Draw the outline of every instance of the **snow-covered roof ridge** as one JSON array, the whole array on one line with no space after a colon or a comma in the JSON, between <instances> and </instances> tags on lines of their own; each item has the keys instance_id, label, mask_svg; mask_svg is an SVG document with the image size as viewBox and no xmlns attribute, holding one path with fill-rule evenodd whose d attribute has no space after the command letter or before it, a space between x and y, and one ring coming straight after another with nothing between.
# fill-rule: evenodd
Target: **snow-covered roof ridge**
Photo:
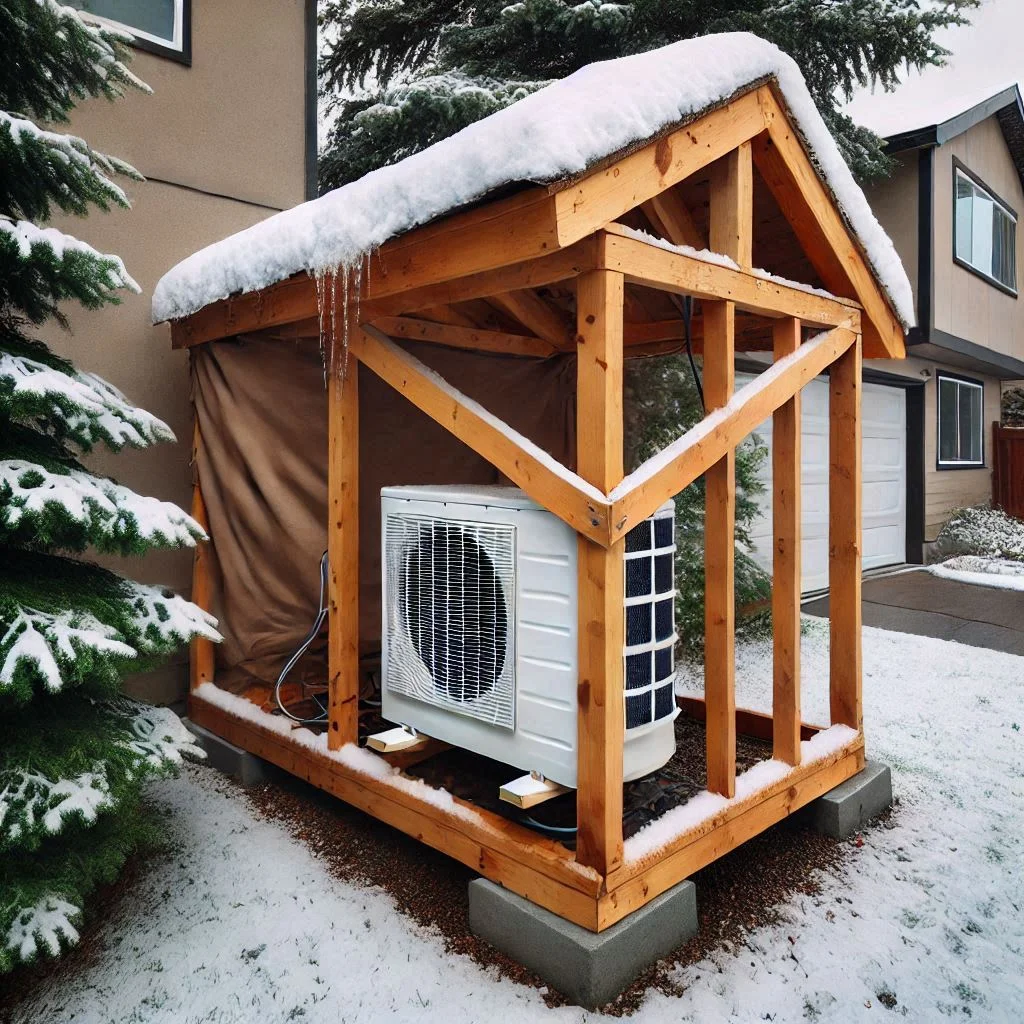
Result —
<instances>
[{"instance_id":1,"label":"snow-covered roof ridge","mask_svg":"<svg viewBox=\"0 0 1024 1024\"><path fill-rule=\"evenodd\" d=\"M193 254L162 277L153 295L153 322L186 316L217 300L269 286L300 271L318 273L353 266L386 241L516 182L547 184L580 174L609 156L688 121L768 78L777 82L793 121L904 326L914 323L913 293L898 254L871 210L815 106L796 63L774 45L748 33L729 33L684 40L647 53L591 64L417 154L253 226Z\"/></svg>"}]
</instances>

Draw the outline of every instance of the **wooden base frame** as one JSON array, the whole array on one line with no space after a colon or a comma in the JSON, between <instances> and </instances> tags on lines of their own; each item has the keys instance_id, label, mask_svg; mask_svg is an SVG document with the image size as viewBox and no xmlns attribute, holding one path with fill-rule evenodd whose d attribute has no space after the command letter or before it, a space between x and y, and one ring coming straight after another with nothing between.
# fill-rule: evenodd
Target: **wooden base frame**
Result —
<instances>
[{"instance_id":1,"label":"wooden base frame","mask_svg":"<svg viewBox=\"0 0 1024 1024\"><path fill-rule=\"evenodd\" d=\"M864 763L862 736L817 763L797 767L771 787L729 807L642 862L620 866L607 876L578 864L570 849L487 810L455 799L457 806L472 809L476 821L439 809L436 804L413 795L256 722L236 716L194 692L189 697L189 716L196 724L463 863L485 877L591 931L601 932L676 884L860 771ZM760 736L772 725L770 716L738 710L738 730ZM683 706L696 713L703 702L688 699Z\"/></svg>"}]
</instances>

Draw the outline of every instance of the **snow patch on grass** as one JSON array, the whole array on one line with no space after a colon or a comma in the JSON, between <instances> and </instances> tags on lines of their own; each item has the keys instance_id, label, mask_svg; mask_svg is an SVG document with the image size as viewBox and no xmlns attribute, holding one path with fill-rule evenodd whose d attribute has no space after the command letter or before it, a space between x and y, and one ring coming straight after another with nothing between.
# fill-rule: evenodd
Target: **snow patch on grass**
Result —
<instances>
[{"instance_id":1,"label":"snow patch on grass","mask_svg":"<svg viewBox=\"0 0 1024 1024\"><path fill-rule=\"evenodd\" d=\"M1024 592L1024 562L967 555L962 555L928 567L929 571L939 577L967 583L1020 592Z\"/></svg>"}]
</instances>

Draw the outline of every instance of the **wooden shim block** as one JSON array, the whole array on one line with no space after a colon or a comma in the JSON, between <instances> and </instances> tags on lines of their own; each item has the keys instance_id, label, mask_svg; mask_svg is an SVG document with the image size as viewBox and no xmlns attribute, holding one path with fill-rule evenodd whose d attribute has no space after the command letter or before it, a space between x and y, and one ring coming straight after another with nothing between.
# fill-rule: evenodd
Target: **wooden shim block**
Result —
<instances>
[{"instance_id":1,"label":"wooden shim block","mask_svg":"<svg viewBox=\"0 0 1024 1024\"><path fill-rule=\"evenodd\" d=\"M861 409L862 373L861 344L859 337L832 365L829 380L829 484L830 700L832 722L845 724L859 731L862 726L861 584L862 562L861 542L862 518L862 432Z\"/></svg>"},{"instance_id":2,"label":"wooden shim block","mask_svg":"<svg viewBox=\"0 0 1024 1024\"><path fill-rule=\"evenodd\" d=\"M514 432L498 419L449 385L435 373L370 325L350 330L349 349L359 360L421 410L491 463L539 503L581 533L602 545L608 544L608 506L604 494L564 467L551 465L551 457L531 441Z\"/></svg>"},{"instance_id":3,"label":"wooden shim block","mask_svg":"<svg viewBox=\"0 0 1024 1024\"><path fill-rule=\"evenodd\" d=\"M408 317L379 317L372 321L372 325L390 337L433 343L459 348L503 354L547 358L558 351L551 343L541 338L461 326Z\"/></svg>"},{"instance_id":4,"label":"wooden shim block","mask_svg":"<svg viewBox=\"0 0 1024 1024\"><path fill-rule=\"evenodd\" d=\"M573 345L573 331L560 313L532 290L528 289L520 289L489 296L489 301L503 310L521 323L525 327L557 349L570 349Z\"/></svg>"},{"instance_id":5,"label":"wooden shim block","mask_svg":"<svg viewBox=\"0 0 1024 1024\"><path fill-rule=\"evenodd\" d=\"M526 774L500 787L499 792L500 799L522 809L527 809L531 808L570 791L567 787L543 778L539 779L530 774Z\"/></svg>"},{"instance_id":6,"label":"wooden shim block","mask_svg":"<svg viewBox=\"0 0 1024 1024\"><path fill-rule=\"evenodd\" d=\"M721 108L712 111L626 155L589 169L577 181L556 185L556 219L559 242L564 246L588 235L700 170L765 129L765 120L756 91L750 91Z\"/></svg>"},{"instance_id":7,"label":"wooden shim block","mask_svg":"<svg viewBox=\"0 0 1024 1024\"><path fill-rule=\"evenodd\" d=\"M579 650L577 776L577 860L605 875L622 863L624 705L624 544L604 549L582 536L578 541L578 584ZM623 351L622 338L624 282L621 275L597 269L577 278L577 462L580 474L604 493L619 482L623 471Z\"/></svg>"},{"instance_id":8,"label":"wooden shim block","mask_svg":"<svg viewBox=\"0 0 1024 1024\"><path fill-rule=\"evenodd\" d=\"M447 750L451 749L451 745L442 741L429 737L424 744L415 748L390 753L378 754L385 760L394 767L402 771L431 758Z\"/></svg>"},{"instance_id":9,"label":"wooden shim block","mask_svg":"<svg viewBox=\"0 0 1024 1024\"><path fill-rule=\"evenodd\" d=\"M705 300L729 299L738 309L768 317L795 317L808 324L836 326L849 324L859 309L856 303L847 299L829 298L753 274L749 271L712 263L681 253L661 248L649 242L623 234L621 225L609 224L598 237L604 242L602 265L624 274L628 283L648 286Z\"/></svg>"},{"instance_id":10,"label":"wooden shim block","mask_svg":"<svg viewBox=\"0 0 1024 1024\"><path fill-rule=\"evenodd\" d=\"M706 739L708 790L730 798L734 795L736 746L735 719L735 582L734 563L735 541L735 449L731 446L705 471L705 549L705 697L707 704ZM705 326L704 390L706 410L710 412L725 405L732 397L734 378L734 308L730 302L706 302L704 310Z\"/></svg>"},{"instance_id":11,"label":"wooden shim block","mask_svg":"<svg viewBox=\"0 0 1024 1024\"><path fill-rule=\"evenodd\" d=\"M771 742L773 738L773 715L748 709L736 707L736 730L738 735L750 736ZM706 703L703 698L676 695L676 704L687 716L701 722L706 721ZM800 723L800 740L809 739L827 727L808 723Z\"/></svg>"},{"instance_id":12,"label":"wooden shim block","mask_svg":"<svg viewBox=\"0 0 1024 1024\"><path fill-rule=\"evenodd\" d=\"M678 493L705 472L807 383L820 374L854 343L856 336L852 330L837 327L803 344L796 355L767 369L732 397L727 413L703 420L623 481L610 495L613 542L622 537L635 525L651 514L668 498Z\"/></svg>"},{"instance_id":13,"label":"wooden shim block","mask_svg":"<svg viewBox=\"0 0 1024 1024\"><path fill-rule=\"evenodd\" d=\"M760 172L810 261L829 290L858 299L864 306L865 354L872 358L904 358L906 353L903 328L861 250L859 243L847 228L845 222L786 115L784 103L770 86L762 86L759 91L768 132L753 142L753 154Z\"/></svg>"},{"instance_id":14,"label":"wooden shim block","mask_svg":"<svg viewBox=\"0 0 1024 1024\"><path fill-rule=\"evenodd\" d=\"M359 654L359 422L358 365L354 358L348 358L347 364L333 369L328 381L328 496L329 518L327 534L329 564L328 671L328 747L333 750L358 740L358 705L360 685Z\"/></svg>"},{"instance_id":15,"label":"wooden shim block","mask_svg":"<svg viewBox=\"0 0 1024 1024\"><path fill-rule=\"evenodd\" d=\"M196 541L193 559L192 588L191 601L206 612L211 611L213 586L210 558L210 540ZM196 636L189 644L189 684L192 691L205 682L213 682L215 673L215 644L207 638ZM209 533L209 521L200 483L198 462L201 437L197 414L193 431L192 463L194 479L191 514L205 532Z\"/></svg>"},{"instance_id":16,"label":"wooden shim block","mask_svg":"<svg viewBox=\"0 0 1024 1024\"><path fill-rule=\"evenodd\" d=\"M718 815L676 839L646 860L628 865L607 879L607 894L601 898L599 922L602 929L621 919L684 879L858 773L864 766L863 737L858 737L848 745L822 761L793 768L785 778L748 798L732 805Z\"/></svg>"},{"instance_id":17,"label":"wooden shim block","mask_svg":"<svg viewBox=\"0 0 1024 1024\"><path fill-rule=\"evenodd\" d=\"M431 737L398 726L367 737L366 746L379 753L392 753L400 751L420 750L426 747L430 741Z\"/></svg>"},{"instance_id":18,"label":"wooden shim block","mask_svg":"<svg viewBox=\"0 0 1024 1024\"><path fill-rule=\"evenodd\" d=\"M773 413L772 448L773 581L772 588L773 661L773 757L793 765L799 764L801 731L800 682L801 510L801 400L799 391ZM798 320L778 320L773 331L774 354L776 361L797 352L801 343L801 326Z\"/></svg>"},{"instance_id":19,"label":"wooden shim block","mask_svg":"<svg viewBox=\"0 0 1024 1024\"><path fill-rule=\"evenodd\" d=\"M597 930L596 899L601 887L601 877L575 864L572 853L560 844L496 814L453 797L453 804L473 815L449 812L422 798L389 785L387 781L363 773L257 723L239 718L193 694L188 702L191 720L238 746L261 757L455 859L496 882L563 917L592 930Z\"/></svg>"}]
</instances>

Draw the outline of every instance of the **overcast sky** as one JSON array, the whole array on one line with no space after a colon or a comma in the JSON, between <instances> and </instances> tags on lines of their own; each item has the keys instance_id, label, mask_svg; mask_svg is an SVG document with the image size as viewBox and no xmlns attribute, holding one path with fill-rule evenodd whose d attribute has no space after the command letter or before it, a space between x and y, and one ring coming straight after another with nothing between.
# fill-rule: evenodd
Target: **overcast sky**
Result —
<instances>
[{"instance_id":1,"label":"overcast sky","mask_svg":"<svg viewBox=\"0 0 1024 1024\"><path fill-rule=\"evenodd\" d=\"M1007 86L1024 80L1024 0L983 0L983 4L973 15L971 26L948 30L938 35L939 42L954 53L946 67L906 73L903 83L892 93L871 93L866 91L856 96L847 109L853 118L884 136L937 123L956 115Z\"/></svg>"}]
</instances>

